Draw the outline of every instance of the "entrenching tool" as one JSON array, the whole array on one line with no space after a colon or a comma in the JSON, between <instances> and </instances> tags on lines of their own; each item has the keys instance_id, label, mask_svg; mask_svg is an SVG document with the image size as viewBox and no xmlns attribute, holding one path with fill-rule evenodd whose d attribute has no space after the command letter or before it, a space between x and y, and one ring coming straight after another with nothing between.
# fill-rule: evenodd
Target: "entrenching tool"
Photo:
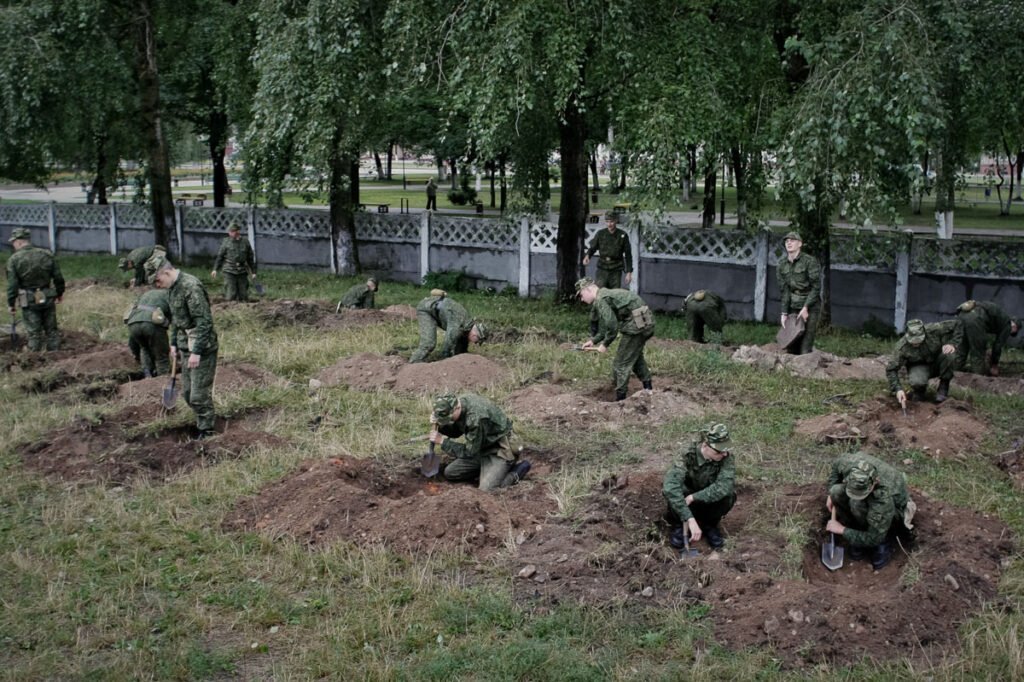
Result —
<instances>
[{"instance_id":1,"label":"entrenching tool","mask_svg":"<svg viewBox=\"0 0 1024 682\"><path fill-rule=\"evenodd\" d=\"M435 452L435 444L432 440L429 444L428 452L424 454L421 460L420 471L424 477L431 478L438 474L440 467L441 457Z\"/></svg>"},{"instance_id":2,"label":"entrenching tool","mask_svg":"<svg viewBox=\"0 0 1024 682\"><path fill-rule=\"evenodd\" d=\"M830 533L830 540L822 545L821 561L830 571L835 571L843 566L844 552L844 548L835 546L835 537L834 533ZM831 519L836 521L836 506L833 504Z\"/></svg>"},{"instance_id":3,"label":"entrenching tool","mask_svg":"<svg viewBox=\"0 0 1024 682\"><path fill-rule=\"evenodd\" d=\"M162 398L161 402L163 407L168 410L173 409L176 405L178 394L176 386L176 370L177 352L172 357L171 373L170 376L171 380L169 386L165 387L162 394Z\"/></svg>"},{"instance_id":4,"label":"entrenching tool","mask_svg":"<svg viewBox=\"0 0 1024 682\"><path fill-rule=\"evenodd\" d=\"M16 326L17 322L15 316L12 314L12 318L10 330L10 341L12 349L16 348L17 344L17 339Z\"/></svg>"},{"instance_id":5,"label":"entrenching tool","mask_svg":"<svg viewBox=\"0 0 1024 682\"><path fill-rule=\"evenodd\" d=\"M690 546L690 533L688 528L684 522L683 529L684 548L680 552L680 558L683 559L699 556L700 551Z\"/></svg>"},{"instance_id":6,"label":"entrenching tool","mask_svg":"<svg viewBox=\"0 0 1024 682\"><path fill-rule=\"evenodd\" d=\"M257 295L263 296L265 293L265 289L263 285L258 281L254 281L253 285Z\"/></svg>"}]
</instances>

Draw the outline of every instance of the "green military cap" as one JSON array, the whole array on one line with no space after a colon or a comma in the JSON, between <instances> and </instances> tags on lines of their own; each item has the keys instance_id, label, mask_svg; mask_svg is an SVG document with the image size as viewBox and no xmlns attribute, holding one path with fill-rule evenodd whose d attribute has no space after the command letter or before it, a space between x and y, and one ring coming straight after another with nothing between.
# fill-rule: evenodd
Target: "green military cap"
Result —
<instances>
[{"instance_id":1,"label":"green military cap","mask_svg":"<svg viewBox=\"0 0 1024 682\"><path fill-rule=\"evenodd\" d=\"M164 254L160 252L155 252L145 263L144 268L147 283L151 284L155 282L156 273L165 265L170 263Z\"/></svg>"},{"instance_id":2,"label":"green military cap","mask_svg":"<svg viewBox=\"0 0 1024 682\"><path fill-rule=\"evenodd\" d=\"M912 345L919 345L924 342L926 334L925 325L920 319L915 319L907 322L906 329L906 333L905 337L907 342Z\"/></svg>"},{"instance_id":3,"label":"green military cap","mask_svg":"<svg viewBox=\"0 0 1024 682\"><path fill-rule=\"evenodd\" d=\"M716 423L701 431L702 438L715 450L719 452L729 452L729 445L731 441L727 427L721 423Z\"/></svg>"},{"instance_id":4,"label":"green military cap","mask_svg":"<svg viewBox=\"0 0 1024 682\"><path fill-rule=\"evenodd\" d=\"M31 240L31 234L29 229L22 227L13 229L11 235L9 239L9 243L18 240Z\"/></svg>"},{"instance_id":5,"label":"green military cap","mask_svg":"<svg viewBox=\"0 0 1024 682\"><path fill-rule=\"evenodd\" d=\"M578 280L575 285L575 288L577 292L581 291L585 288L596 283L589 277L583 277Z\"/></svg>"},{"instance_id":6,"label":"green military cap","mask_svg":"<svg viewBox=\"0 0 1024 682\"><path fill-rule=\"evenodd\" d=\"M616 224L620 222L620 213L613 211L608 211L605 215L605 221L608 222L616 223Z\"/></svg>"},{"instance_id":7,"label":"green military cap","mask_svg":"<svg viewBox=\"0 0 1024 682\"><path fill-rule=\"evenodd\" d=\"M459 404L457 396L452 393L446 393L437 396L433 402L433 410L432 421L442 426L452 423L451 415Z\"/></svg>"},{"instance_id":8,"label":"green military cap","mask_svg":"<svg viewBox=\"0 0 1024 682\"><path fill-rule=\"evenodd\" d=\"M232 220L227 227L226 230L228 232L241 231L241 226L238 220Z\"/></svg>"},{"instance_id":9,"label":"green military cap","mask_svg":"<svg viewBox=\"0 0 1024 682\"><path fill-rule=\"evenodd\" d=\"M786 233L783 240L788 240L792 239L802 242L803 241L799 233L795 231L791 231Z\"/></svg>"},{"instance_id":10,"label":"green military cap","mask_svg":"<svg viewBox=\"0 0 1024 682\"><path fill-rule=\"evenodd\" d=\"M126 271L132 268L133 266L131 262L128 258L124 257L119 259L118 264L118 268L123 271Z\"/></svg>"},{"instance_id":11,"label":"green military cap","mask_svg":"<svg viewBox=\"0 0 1024 682\"><path fill-rule=\"evenodd\" d=\"M474 322L473 326L476 330L477 334L477 343L485 341L489 334L489 330L486 325L482 322Z\"/></svg>"},{"instance_id":12,"label":"green military cap","mask_svg":"<svg viewBox=\"0 0 1024 682\"><path fill-rule=\"evenodd\" d=\"M859 461L846 477L846 493L849 498L855 500L863 500L868 496L875 481L876 471L873 465L865 461Z\"/></svg>"}]
</instances>

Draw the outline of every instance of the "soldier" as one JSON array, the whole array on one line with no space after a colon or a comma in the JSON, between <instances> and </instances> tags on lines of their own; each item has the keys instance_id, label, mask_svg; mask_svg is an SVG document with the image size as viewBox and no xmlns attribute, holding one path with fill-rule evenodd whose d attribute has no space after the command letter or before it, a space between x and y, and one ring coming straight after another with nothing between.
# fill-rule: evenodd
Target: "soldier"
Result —
<instances>
[{"instance_id":1,"label":"soldier","mask_svg":"<svg viewBox=\"0 0 1024 682\"><path fill-rule=\"evenodd\" d=\"M456 459L443 468L443 476L450 481L463 481L479 477L479 489L486 491L515 484L525 477L531 466L528 460L520 460L511 445L512 421L496 406L484 397L470 393L458 395L447 393L435 397L431 420L435 427L428 436L430 440ZM465 436L465 443L457 443L450 439Z\"/></svg>"},{"instance_id":2,"label":"soldier","mask_svg":"<svg viewBox=\"0 0 1024 682\"><path fill-rule=\"evenodd\" d=\"M170 323L171 315L167 292L159 288L144 292L126 313L123 319L129 330L129 347L133 355L142 367L144 376L150 377L169 373L169 346L167 329Z\"/></svg>"},{"instance_id":3,"label":"soldier","mask_svg":"<svg viewBox=\"0 0 1024 682\"><path fill-rule=\"evenodd\" d=\"M988 374L999 377L999 363L1003 347L1011 336L1016 337L1020 327L1020 321L1012 319L996 304L991 302L968 300L958 307L958 318L963 321L967 347L968 360L966 366L972 373L985 374L985 365L989 363ZM992 346L990 360L986 364L986 355L987 337L990 334L995 336Z\"/></svg>"},{"instance_id":4,"label":"soldier","mask_svg":"<svg viewBox=\"0 0 1024 682\"><path fill-rule=\"evenodd\" d=\"M858 452L841 455L833 462L828 480L829 491L825 506L831 514L835 507L837 519L827 521L826 530L844 537L852 559L862 559L868 551L872 551L871 562L874 569L879 570L890 562L892 554L890 543L897 536L909 542L913 539L911 533L916 506L909 494L905 475L887 463L873 456Z\"/></svg>"},{"instance_id":5,"label":"soldier","mask_svg":"<svg viewBox=\"0 0 1024 682\"><path fill-rule=\"evenodd\" d=\"M437 191L438 187L435 179L432 177L428 179L426 187L427 202L426 209L428 211L437 211Z\"/></svg>"},{"instance_id":6,"label":"soldier","mask_svg":"<svg viewBox=\"0 0 1024 682\"><path fill-rule=\"evenodd\" d=\"M214 435L215 415L212 394L218 355L218 339L213 323L207 291L197 278L174 267L164 256L156 254L146 263L147 281L168 292L168 302L171 313L170 338L170 356L176 356L179 348L188 349L188 357L181 370L183 396L196 415L198 439L205 439Z\"/></svg>"},{"instance_id":7,"label":"soldier","mask_svg":"<svg viewBox=\"0 0 1024 682\"><path fill-rule=\"evenodd\" d=\"M645 390L652 391L652 377L644 356L644 346L654 333L655 324L653 314L650 309L638 295L623 289L599 288L593 280L582 278L576 284L577 293L583 302L594 307L598 314L599 322L598 332L582 345L583 349L594 349L604 354L619 332L623 335L613 363L613 375L616 392L616 402L626 399L629 377L631 370L640 379Z\"/></svg>"},{"instance_id":8,"label":"soldier","mask_svg":"<svg viewBox=\"0 0 1024 682\"><path fill-rule=\"evenodd\" d=\"M910 398L915 401L924 400L929 379L937 376L940 380L934 402L941 403L947 399L951 380L955 370L961 366L966 352L963 342L964 328L963 322L959 319L927 324L915 319L907 322L905 335L897 342L894 354L886 368L886 374L891 392L899 402L902 408L906 408L907 396L900 383L899 370L903 367L907 368L908 379L913 391Z\"/></svg>"},{"instance_id":9,"label":"soldier","mask_svg":"<svg viewBox=\"0 0 1024 682\"><path fill-rule=\"evenodd\" d=\"M690 331L691 340L700 343L705 343L705 326L713 331L720 334L727 319L725 303L721 297L713 292L704 290L699 290L688 295L684 301L682 308Z\"/></svg>"},{"instance_id":10,"label":"soldier","mask_svg":"<svg viewBox=\"0 0 1024 682\"><path fill-rule=\"evenodd\" d=\"M617 229L619 218L618 214L610 211L606 216L606 230L598 232L593 238L582 261L584 266L588 265L592 256L596 253L601 253L594 280L599 288L617 289L621 287L623 270L626 274L625 281L627 286L632 282L632 256L630 240L625 233ZM596 309L593 309L590 321L590 332L593 337L598 332L598 318Z\"/></svg>"},{"instance_id":11,"label":"soldier","mask_svg":"<svg viewBox=\"0 0 1024 682\"><path fill-rule=\"evenodd\" d=\"M23 320L27 333L29 350L36 351L48 350L55 351L59 349L60 341L56 315L56 304L61 302L65 289L65 281L54 255L48 250L31 245L31 232L26 228L15 228L9 240L15 250L7 262L7 300L12 319L16 314L17 307L21 308Z\"/></svg>"},{"instance_id":12,"label":"soldier","mask_svg":"<svg viewBox=\"0 0 1024 682\"><path fill-rule=\"evenodd\" d=\"M663 493L669 507L664 517L671 527L670 544L679 550L684 547L684 523L688 527L693 541L699 541L705 534L709 546L716 549L725 545L719 526L720 521L735 505L735 464L730 455L730 439L727 427L723 424L715 424L700 432L701 439L692 441L687 450L675 459L664 479Z\"/></svg>"},{"instance_id":13,"label":"soldier","mask_svg":"<svg viewBox=\"0 0 1024 682\"><path fill-rule=\"evenodd\" d=\"M788 316L795 313L805 322L805 329L797 354L805 354L812 351L817 327L820 316L821 270L819 262L813 256L801 252L802 244L802 237L797 232L788 232L783 239L787 256L777 264L777 277L781 300L781 325L785 326Z\"/></svg>"},{"instance_id":14,"label":"soldier","mask_svg":"<svg viewBox=\"0 0 1024 682\"><path fill-rule=\"evenodd\" d=\"M365 283L355 285L348 289L343 296L337 307L336 312L343 308L354 309L374 309L374 303L375 293L378 287L378 280L374 277L369 277Z\"/></svg>"},{"instance_id":15,"label":"soldier","mask_svg":"<svg viewBox=\"0 0 1024 682\"><path fill-rule=\"evenodd\" d=\"M120 259L118 266L120 270L125 271L133 270L133 276L129 283L130 288L143 284L146 280L145 264L157 250L166 256L166 250L164 246L158 245L141 247L134 249L125 257Z\"/></svg>"},{"instance_id":16,"label":"soldier","mask_svg":"<svg viewBox=\"0 0 1024 682\"><path fill-rule=\"evenodd\" d=\"M223 268L224 280L224 295L227 301L248 301L248 294L249 278L256 280L256 264L253 250L248 240L241 238L240 227L237 222L232 222L227 229L228 236L223 239L210 276L215 279L219 271Z\"/></svg>"},{"instance_id":17,"label":"soldier","mask_svg":"<svg viewBox=\"0 0 1024 682\"><path fill-rule=\"evenodd\" d=\"M470 343L481 343L486 340L488 330L483 323L472 320L464 307L448 297L445 291L440 289L432 289L431 295L420 301L416 308L419 325L419 344L409 363L424 362L436 346L436 330L440 328L446 331L445 341L441 351L442 357L446 358L466 352Z\"/></svg>"}]
</instances>

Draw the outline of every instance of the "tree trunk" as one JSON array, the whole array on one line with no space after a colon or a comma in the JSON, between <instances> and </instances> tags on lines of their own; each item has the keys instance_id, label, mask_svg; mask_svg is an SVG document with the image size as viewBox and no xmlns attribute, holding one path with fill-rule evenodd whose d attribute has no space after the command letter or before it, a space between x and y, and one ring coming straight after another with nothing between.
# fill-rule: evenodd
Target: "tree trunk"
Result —
<instances>
[{"instance_id":1,"label":"tree trunk","mask_svg":"<svg viewBox=\"0 0 1024 682\"><path fill-rule=\"evenodd\" d=\"M733 174L735 182L737 202L737 220L736 227L741 230L746 229L747 217L747 202L746 169L747 159L737 146L731 149Z\"/></svg>"},{"instance_id":2,"label":"tree trunk","mask_svg":"<svg viewBox=\"0 0 1024 682\"><path fill-rule=\"evenodd\" d=\"M628 158L628 155L623 153L619 155L620 159L620 171L617 188L619 192L624 191L627 186Z\"/></svg>"},{"instance_id":3,"label":"tree trunk","mask_svg":"<svg viewBox=\"0 0 1024 682\"><path fill-rule=\"evenodd\" d=\"M945 155L937 152L935 161L936 173L936 179L935 188L936 192L935 209L937 228L937 236L941 239L953 239L953 223L955 200L955 169L952 164L947 162Z\"/></svg>"},{"instance_id":4,"label":"tree trunk","mask_svg":"<svg viewBox=\"0 0 1024 682\"><path fill-rule=\"evenodd\" d=\"M1024 201L1024 198L1021 193L1022 179L1022 174L1024 174L1024 149L1020 149L1016 155L1016 173L1017 195L1014 201Z\"/></svg>"},{"instance_id":5,"label":"tree trunk","mask_svg":"<svg viewBox=\"0 0 1024 682\"><path fill-rule=\"evenodd\" d=\"M1009 185L1005 211L1004 215L1010 215L1011 208L1014 197L1015 179L1017 156L1011 150L1011 149L1004 136L1004 148L1007 155L1009 171Z\"/></svg>"},{"instance_id":6,"label":"tree trunk","mask_svg":"<svg viewBox=\"0 0 1024 682\"><path fill-rule=\"evenodd\" d=\"M597 154L596 149L590 153L589 164L592 180L592 188L594 192L599 192L601 188L600 185L597 160Z\"/></svg>"},{"instance_id":7,"label":"tree trunk","mask_svg":"<svg viewBox=\"0 0 1024 682\"><path fill-rule=\"evenodd\" d=\"M682 157L677 156L679 163L680 179L681 203L688 203L690 199L689 159L687 153Z\"/></svg>"},{"instance_id":8,"label":"tree trunk","mask_svg":"<svg viewBox=\"0 0 1024 682\"><path fill-rule=\"evenodd\" d=\"M98 139L97 150L97 160L96 173L92 184L91 191L87 196L88 203L92 203L93 199L97 204L104 205L108 205L107 192L106 193L107 185L105 178L107 170L107 158L105 149L106 143L106 138L102 137Z\"/></svg>"},{"instance_id":9,"label":"tree trunk","mask_svg":"<svg viewBox=\"0 0 1024 682\"><path fill-rule=\"evenodd\" d=\"M147 151L147 174L149 183L155 242L166 247L170 236L174 231L174 211L171 184L168 148L163 129L159 78L157 64L157 49L151 0L139 0L135 39L135 65L140 95L140 117L143 125Z\"/></svg>"},{"instance_id":10,"label":"tree trunk","mask_svg":"<svg viewBox=\"0 0 1024 682\"><path fill-rule=\"evenodd\" d=\"M717 179L717 172L713 165L711 165L705 175L703 203L701 216L702 220L702 228L713 228L715 220L715 199Z\"/></svg>"},{"instance_id":11,"label":"tree trunk","mask_svg":"<svg viewBox=\"0 0 1024 682\"><path fill-rule=\"evenodd\" d=\"M999 182L995 184L997 195L997 199L999 207L999 215L1004 216L1008 214L1009 201L1012 196L1008 197L1008 201L1004 205L1002 191L1005 180L999 160L998 154L994 154L994 163L996 175L999 179Z\"/></svg>"},{"instance_id":12,"label":"tree trunk","mask_svg":"<svg viewBox=\"0 0 1024 682\"><path fill-rule=\"evenodd\" d=\"M358 253L356 248L353 193L349 190L354 178L358 183L359 159L344 153L339 147L342 132L338 129L335 133L334 145L329 162L330 175L329 182L329 204L332 242L337 265L337 275L355 275L359 269Z\"/></svg>"},{"instance_id":13,"label":"tree trunk","mask_svg":"<svg viewBox=\"0 0 1024 682\"><path fill-rule=\"evenodd\" d=\"M443 159L436 155L435 160L437 168L437 182L440 184L446 182L446 167Z\"/></svg>"},{"instance_id":14,"label":"tree trunk","mask_svg":"<svg viewBox=\"0 0 1024 682\"><path fill-rule=\"evenodd\" d=\"M496 166L495 162L491 161L487 165L487 169L489 178L490 190L490 208L496 208Z\"/></svg>"},{"instance_id":15,"label":"tree trunk","mask_svg":"<svg viewBox=\"0 0 1024 682\"><path fill-rule=\"evenodd\" d=\"M387 149L385 177L389 181L393 179L393 166L394 154L396 146L395 142L390 142Z\"/></svg>"},{"instance_id":16,"label":"tree trunk","mask_svg":"<svg viewBox=\"0 0 1024 682\"><path fill-rule=\"evenodd\" d=\"M450 176L451 190L456 190L458 181L458 172L457 161L455 157L449 159L450 169Z\"/></svg>"},{"instance_id":17,"label":"tree trunk","mask_svg":"<svg viewBox=\"0 0 1024 682\"><path fill-rule=\"evenodd\" d=\"M912 210L914 215L920 215L922 211L923 198L923 194L927 192L929 188L929 181L928 177L929 167L929 152L926 150L922 160L922 169L923 177L920 189L912 199Z\"/></svg>"},{"instance_id":18,"label":"tree trunk","mask_svg":"<svg viewBox=\"0 0 1024 682\"><path fill-rule=\"evenodd\" d=\"M506 167L506 163L504 155L502 155L499 165L500 169L500 210L503 214L507 208L507 190Z\"/></svg>"},{"instance_id":19,"label":"tree trunk","mask_svg":"<svg viewBox=\"0 0 1024 682\"><path fill-rule=\"evenodd\" d=\"M586 121L574 96L569 103L565 112L564 121L559 124L559 141L562 190L558 227L556 263L556 300L569 302L575 299L575 283L580 276L586 217L588 213L587 176L588 157L585 144Z\"/></svg>"},{"instance_id":20,"label":"tree trunk","mask_svg":"<svg viewBox=\"0 0 1024 682\"><path fill-rule=\"evenodd\" d=\"M687 150L688 166L689 192L691 196L696 193L697 185L696 186L697 162L697 152L696 145L690 145Z\"/></svg>"},{"instance_id":21,"label":"tree trunk","mask_svg":"<svg viewBox=\"0 0 1024 682\"><path fill-rule=\"evenodd\" d=\"M227 114L221 110L212 110L210 114L208 146L212 167L214 202L214 207L225 207L226 199L229 185L224 161L228 127Z\"/></svg>"},{"instance_id":22,"label":"tree trunk","mask_svg":"<svg viewBox=\"0 0 1024 682\"><path fill-rule=\"evenodd\" d=\"M377 176L377 180L380 181L385 179L385 176L381 158L379 153L375 150L373 152L373 156L375 164L375 171Z\"/></svg>"}]
</instances>

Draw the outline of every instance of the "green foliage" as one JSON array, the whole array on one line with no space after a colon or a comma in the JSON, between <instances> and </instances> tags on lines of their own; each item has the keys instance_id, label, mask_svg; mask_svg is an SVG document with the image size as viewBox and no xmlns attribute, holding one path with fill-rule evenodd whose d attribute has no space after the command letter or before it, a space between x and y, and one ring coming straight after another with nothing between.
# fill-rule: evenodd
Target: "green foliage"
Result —
<instances>
[{"instance_id":1,"label":"green foliage","mask_svg":"<svg viewBox=\"0 0 1024 682\"><path fill-rule=\"evenodd\" d=\"M472 279L463 271L442 271L438 272L430 271L423 278L423 285L431 289L441 289L447 292L461 292L470 290L472 287Z\"/></svg>"}]
</instances>

